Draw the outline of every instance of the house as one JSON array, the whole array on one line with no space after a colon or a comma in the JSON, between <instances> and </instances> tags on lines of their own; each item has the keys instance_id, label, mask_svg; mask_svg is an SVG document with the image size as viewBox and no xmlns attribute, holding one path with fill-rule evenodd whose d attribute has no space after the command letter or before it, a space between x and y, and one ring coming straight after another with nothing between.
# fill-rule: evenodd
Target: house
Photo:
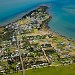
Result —
<instances>
[{"instance_id":1,"label":"house","mask_svg":"<svg viewBox=\"0 0 75 75\"><path fill-rule=\"evenodd\" d=\"M52 47L51 44L42 44L40 45L44 48Z\"/></svg>"}]
</instances>

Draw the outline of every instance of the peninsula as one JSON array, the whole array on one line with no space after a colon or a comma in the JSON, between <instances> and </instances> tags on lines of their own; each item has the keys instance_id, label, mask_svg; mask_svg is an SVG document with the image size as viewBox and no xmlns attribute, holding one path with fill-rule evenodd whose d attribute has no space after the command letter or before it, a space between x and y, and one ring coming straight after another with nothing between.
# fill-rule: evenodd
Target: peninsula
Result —
<instances>
[{"instance_id":1,"label":"peninsula","mask_svg":"<svg viewBox=\"0 0 75 75\"><path fill-rule=\"evenodd\" d=\"M23 65L24 69L33 69L42 67L46 67L54 65L55 66L66 65L73 64L75 61L75 41L71 40L59 35L59 34L53 32L48 26L49 21L53 18L52 17L48 12L47 9L49 8L46 6L39 6L39 7L25 15L20 19L14 22L8 24L8 25L0 27L0 75L3 74L8 74L16 72L20 72L22 69L22 63L20 63L23 62ZM20 55L22 59L22 61L20 59Z\"/></svg>"}]
</instances>

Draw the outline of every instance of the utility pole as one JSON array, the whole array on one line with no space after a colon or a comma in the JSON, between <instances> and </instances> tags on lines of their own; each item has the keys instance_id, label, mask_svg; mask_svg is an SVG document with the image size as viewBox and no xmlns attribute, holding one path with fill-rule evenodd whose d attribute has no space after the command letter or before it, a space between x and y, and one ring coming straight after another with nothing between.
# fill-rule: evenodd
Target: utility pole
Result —
<instances>
[{"instance_id":1,"label":"utility pole","mask_svg":"<svg viewBox=\"0 0 75 75\"><path fill-rule=\"evenodd\" d=\"M25 71L23 61L21 55L20 45L20 41L18 37L18 35L16 35L17 41L17 47L19 52L21 64L22 66L22 75L25 75Z\"/></svg>"}]
</instances>

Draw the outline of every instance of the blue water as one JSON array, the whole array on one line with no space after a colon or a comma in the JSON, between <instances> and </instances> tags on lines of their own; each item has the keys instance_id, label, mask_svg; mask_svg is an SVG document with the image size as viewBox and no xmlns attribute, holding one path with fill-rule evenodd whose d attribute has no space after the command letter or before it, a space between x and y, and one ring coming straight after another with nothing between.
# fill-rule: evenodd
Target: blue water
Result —
<instances>
[{"instance_id":1,"label":"blue water","mask_svg":"<svg viewBox=\"0 0 75 75\"><path fill-rule=\"evenodd\" d=\"M24 15L24 13L33 9L42 4L45 4L49 6L49 9L48 10L51 15L52 15L52 19L49 23L50 28L54 31L57 32L62 35L69 38L75 39L75 0L0 0L0 25L5 24L8 22L9 22L22 16L23 13Z\"/></svg>"}]
</instances>

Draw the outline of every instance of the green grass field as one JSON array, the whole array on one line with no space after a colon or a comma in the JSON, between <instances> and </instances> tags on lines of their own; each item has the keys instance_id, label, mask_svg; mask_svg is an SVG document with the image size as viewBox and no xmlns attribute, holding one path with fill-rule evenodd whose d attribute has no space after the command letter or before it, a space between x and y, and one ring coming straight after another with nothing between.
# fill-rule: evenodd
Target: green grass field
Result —
<instances>
[{"instance_id":1,"label":"green grass field","mask_svg":"<svg viewBox=\"0 0 75 75\"><path fill-rule=\"evenodd\" d=\"M63 66L53 67L54 66L49 67L41 68L33 70L28 70L26 71L26 75L75 75L75 64L70 65ZM20 71L19 73L9 74L7 75L22 75L22 73Z\"/></svg>"}]
</instances>

